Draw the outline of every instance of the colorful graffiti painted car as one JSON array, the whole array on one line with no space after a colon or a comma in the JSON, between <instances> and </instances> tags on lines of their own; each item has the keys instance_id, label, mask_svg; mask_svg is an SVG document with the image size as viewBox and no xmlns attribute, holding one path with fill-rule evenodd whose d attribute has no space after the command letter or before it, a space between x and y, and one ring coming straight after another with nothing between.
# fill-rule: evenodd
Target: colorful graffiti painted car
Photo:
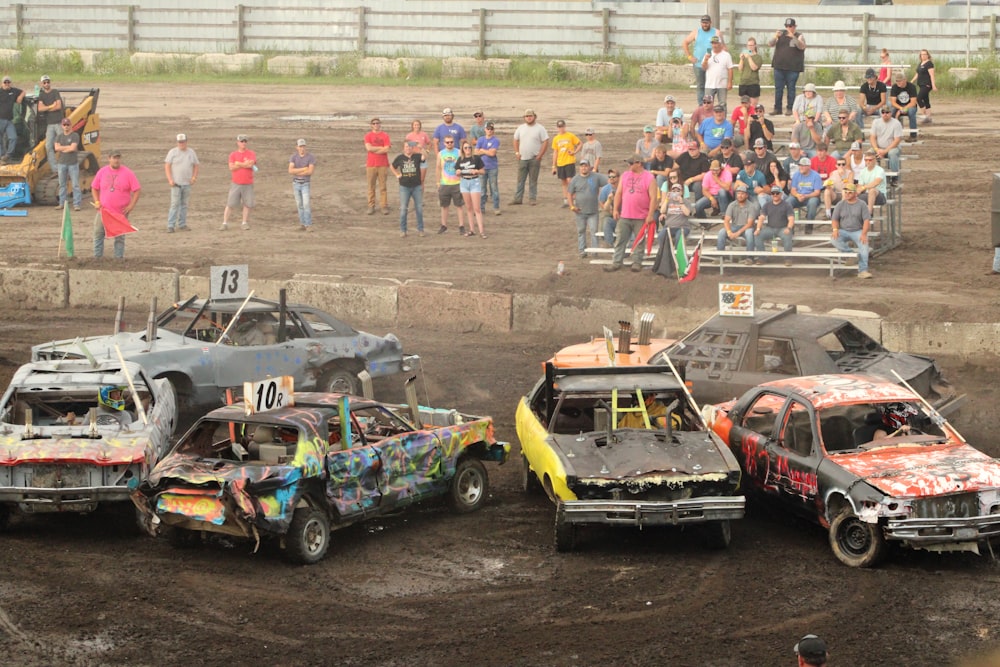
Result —
<instances>
[{"instance_id":1,"label":"colorful graffiti painted car","mask_svg":"<svg viewBox=\"0 0 1000 667\"><path fill-rule=\"evenodd\" d=\"M103 502L129 501L129 483L143 479L166 451L177 420L176 399L167 380L149 380L139 364L111 362L94 364L81 360L28 363L17 370L0 403L0 527L6 524L12 513L92 512Z\"/></svg>"},{"instance_id":2,"label":"colorful graffiti painted car","mask_svg":"<svg viewBox=\"0 0 1000 667\"><path fill-rule=\"evenodd\" d=\"M383 337L358 331L329 314L311 307L251 297L247 300L206 300L193 297L155 317L155 326L139 331L45 343L32 347L32 359L80 358L90 355L98 359L115 358L116 345L126 359L140 363L152 377L169 379L174 386L182 409L207 409L224 405L225 388L239 387L247 377L293 376L298 389L325 392L360 393L359 372L365 371L374 378L408 370L412 358L404 357L400 342L392 333Z\"/></svg>"},{"instance_id":3,"label":"colorful graffiti painted car","mask_svg":"<svg viewBox=\"0 0 1000 667\"><path fill-rule=\"evenodd\" d=\"M730 520L744 517L744 498L737 494L741 472L734 456L719 438L709 431L675 375L642 367L558 369L549 361L543 377L517 407L516 426L523 457L522 483L526 492L543 490L556 505L555 546L560 552L574 549L580 527L589 524L648 527L669 525L698 526L710 547L725 548L730 542Z\"/></svg>"},{"instance_id":4,"label":"colorful graffiti painted car","mask_svg":"<svg viewBox=\"0 0 1000 667\"><path fill-rule=\"evenodd\" d=\"M422 500L442 496L458 513L478 510L488 496L489 482L483 460L506 462L510 445L495 441L492 419L423 407L405 412L409 408L341 394L297 393L294 404L246 416L243 406L232 405L214 410L195 423L132 496L134 501L173 542L187 542L205 533L216 533L258 540L262 537L278 537L292 562L315 563L326 555L332 530L391 512Z\"/></svg>"},{"instance_id":5,"label":"colorful graffiti painted car","mask_svg":"<svg viewBox=\"0 0 1000 667\"><path fill-rule=\"evenodd\" d=\"M740 399L718 406L706 406L707 422L735 453L744 471L744 480L759 497L773 500L828 529L830 547L837 558L848 566L871 567L882 559L890 542L913 548L940 551L978 551L979 546L1000 534L1000 462L968 445L960 434L917 394L908 388L871 375L818 375L766 383L745 393Z\"/></svg>"}]
</instances>

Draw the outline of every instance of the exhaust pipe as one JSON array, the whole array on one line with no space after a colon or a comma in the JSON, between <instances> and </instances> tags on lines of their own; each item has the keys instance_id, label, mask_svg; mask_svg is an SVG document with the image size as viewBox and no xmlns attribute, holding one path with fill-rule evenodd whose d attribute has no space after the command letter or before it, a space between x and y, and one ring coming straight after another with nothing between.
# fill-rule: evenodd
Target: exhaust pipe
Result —
<instances>
[{"instance_id":1,"label":"exhaust pipe","mask_svg":"<svg viewBox=\"0 0 1000 667\"><path fill-rule=\"evenodd\" d=\"M631 353L631 335L632 327L631 322L625 321L619 321L619 334L618 353L620 354L627 355Z\"/></svg>"},{"instance_id":2,"label":"exhaust pipe","mask_svg":"<svg viewBox=\"0 0 1000 667\"><path fill-rule=\"evenodd\" d=\"M655 315L649 312L646 312L641 315L637 343L639 345L649 345L652 331L652 325Z\"/></svg>"}]
</instances>

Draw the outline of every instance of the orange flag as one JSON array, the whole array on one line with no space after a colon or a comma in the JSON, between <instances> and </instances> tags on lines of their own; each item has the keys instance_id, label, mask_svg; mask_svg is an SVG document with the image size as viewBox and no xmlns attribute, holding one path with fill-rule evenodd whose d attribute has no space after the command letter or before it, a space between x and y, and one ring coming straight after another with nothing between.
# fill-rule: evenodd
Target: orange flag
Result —
<instances>
[{"instance_id":1,"label":"orange flag","mask_svg":"<svg viewBox=\"0 0 1000 667\"><path fill-rule=\"evenodd\" d=\"M128 220L123 214L105 208L101 208L101 216L106 238L113 238L120 235L139 231Z\"/></svg>"}]
</instances>

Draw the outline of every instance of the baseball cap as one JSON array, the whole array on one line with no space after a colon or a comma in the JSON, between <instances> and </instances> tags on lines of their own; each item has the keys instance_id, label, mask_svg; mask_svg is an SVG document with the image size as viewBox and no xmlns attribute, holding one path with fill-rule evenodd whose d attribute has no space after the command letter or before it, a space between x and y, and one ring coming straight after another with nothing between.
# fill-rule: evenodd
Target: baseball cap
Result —
<instances>
[{"instance_id":1,"label":"baseball cap","mask_svg":"<svg viewBox=\"0 0 1000 667\"><path fill-rule=\"evenodd\" d=\"M871 149L865 151L864 156L867 157L877 157L877 154L875 150Z\"/></svg>"},{"instance_id":2,"label":"baseball cap","mask_svg":"<svg viewBox=\"0 0 1000 667\"><path fill-rule=\"evenodd\" d=\"M296 141L296 146L306 146L307 141L301 138Z\"/></svg>"},{"instance_id":3,"label":"baseball cap","mask_svg":"<svg viewBox=\"0 0 1000 667\"><path fill-rule=\"evenodd\" d=\"M675 183L670 186L670 191L683 191L683 187L680 183Z\"/></svg>"},{"instance_id":4,"label":"baseball cap","mask_svg":"<svg viewBox=\"0 0 1000 667\"><path fill-rule=\"evenodd\" d=\"M523 116L536 116L536 115L533 109L527 108L529 109L525 109Z\"/></svg>"},{"instance_id":5,"label":"baseball cap","mask_svg":"<svg viewBox=\"0 0 1000 667\"><path fill-rule=\"evenodd\" d=\"M773 185L770 191L773 194L777 193L781 193L783 192L781 187L775 185L774 187Z\"/></svg>"},{"instance_id":6,"label":"baseball cap","mask_svg":"<svg viewBox=\"0 0 1000 667\"><path fill-rule=\"evenodd\" d=\"M412 148L418 146L418 142L414 141L408 141L407 140L406 145Z\"/></svg>"},{"instance_id":7,"label":"baseball cap","mask_svg":"<svg viewBox=\"0 0 1000 667\"><path fill-rule=\"evenodd\" d=\"M813 118L817 115L815 109L810 108L805 111L805 117L809 118Z\"/></svg>"},{"instance_id":8,"label":"baseball cap","mask_svg":"<svg viewBox=\"0 0 1000 667\"><path fill-rule=\"evenodd\" d=\"M51 80L49 76L48 75L44 75L40 78L40 82L50 82Z\"/></svg>"},{"instance_id":9,"label":"baseball cap","mask_svg":"<svg viewBox=\"0 0 1000 667\"><path fill-rule=\"evenodd\" d=\"M249 140L249 136L245 134L239 134L235 139L239 142L244 142Z\"/></svg>"},{"instance_id":10,"label":"baseball cap","mask_svg":"<svg viewBox=\"0 0 1000 667\"><path fill-rule=\"evenodd\" d=\"M631 165L638 163L642 163L643 161L642 157L636 154L629 157L625 159L625 163Z\"/></svg>"},{"instance_id":11,"label":"baseball cap","mask_svg":"<svg viewBox=\"0 0 1000 667\"><path fill-rule=\"evenodd\" d=\"M485 128L488 129L495 129L494 123L491 121L490 121L486 123Z\"/></svg>"},{"instance_id":12,"label":"baseball cap","mask_svg":"<svg viewBox=\"0 0 1000 667\"><path fill-rule=\"evenodd\" d=\"M759 103L758 103L755 108L755 110L762 111L766 110L765 109L765 107L763 104Z\"/></svg>"},{"instance_id":13,"label":"baseball cap","mask_svg":"<svg viewBox=\"0 0 1000 667\"><path fill-rule=\"evenodd\" d=\"M61 121L61 125L66 126L70 126L72 123L70 119L68 118L63 118Z\"/></svg>"},{"instance_id":14,"label":"baseball cap","mask_svg":"<svg viewBox=\"0 0 1000 667\"><path fill-rule=\"evenodd\" d=\"M578 165L581 166L585 165L590 166L590 164L589 160L585 159L579 161Z\"/></svg>"},{"instance_id":15,"label":"baseball cap","mask_svg":"<svg viewBox=\"0 0 1000 667\"><path fill-rule=\"evenodd\" d=\"M832 91L841 91L846 90L846 85L844 81L838 79L833 86Z\"/></svg>"},{"instance_id":16,"label":"baseball cap","mask_svg":"<svg viewBox=\"0 0 1000 667\"><path fill-rule=\"evenodd\" d=\"M482 111L480 110L478 110L473 113L473 117L480 117L484 115Z\"/></svg>"},{"instance_id":17,"label":"baseball cap","mask_svg":"<svg viewBox=\"0 0 1000 667\"><path fill-rule=\"evenodd\" d=\"M827 646L825 642L817 636L813 634L807 634L800 639L793 648L795 654L807 660L813 660L825 658L827 654Z\"/></svg>"},{"instance_id":18,"label":"baseball cap","mask_svg":"<svg viewBox=\"0 0 1000 667\"><path fill-rule=\"evenodd\" d=\"M643 128L643 132L653 132L654 130L653 126L649 125L648 125Z\"/></svg>"},{"instance_id":19,"label":"baseball cap","mask_svg":"<svg viewBox=\"0 0 1000 667\"><path fill-rule=\"evenodd\" d=\"M117 149L112 149L108 154L109 157L119 157L122 155L121 151Z\"/></svg>"},{"instance_id":20,"label":"baseball cap","mask_svg":"<svg viewBox=\"0 0 1000 667\"><path fill-rule=\"evenodd\" d=\"M751 100L750 96L746 95L741 95L740 98L741 103L748 102Z\"/></svg>"},{"instance_id":21,"label":"baseball cap","mask_svg":"<svg viewBox=\"0 0 1000 667\"><path fill-rule=\"evenodd\" d=\"M673 113L672 114L672 118L679 119L683 119L683 112L679 109L675 109Z\"/></svg>"},{"instance_id":22,"label":"baseball cap","mask_svg":"<svg viewBox=\"0 0 1000 667\"><path fill-rule=\"evenodd\" d=\"M702 99L702 103L714 102L714 97L711 95L704 95Z\"/></svg>"},{"instance_id":23,"label":"baseball cap","mask_svg":"<svg viewBox=\"0 0 1000 667\"><path fill-rule=\"evenodd\" d=\"M586 128L585 132L585 136L594 134L594 132L592 128Z\"/></svg>"},{"instance_id":24,"label":"baseball cap","mask_svg":"<svg viewBox=\"0 0 1000 667\"><path fill-rule=\"evenodd\" d=\"M721 111L725 112L725 107L722 105L716 104L713 109L713 110L717 112Z\"/></svg>"},{"instance_id":25,"label":"baseball cap","mask_svg":"<svg viewBox=\"0 0 1000 667\"><path fill-rule=\"evenodd\" d=\"M865 71L865 73L864 78L868 79L869 78L876 78L876 73L874 69L870 68Z\"/></svg>"},{"instance_id":26,"label":"baseball cap","mask_svg":"<svg viewBox=\"0 0 1000 667\"><path fill-rule=\"evenodd\" d=\"M721 41L718 36L712 36L710 40L711 43L718 43Z\"/></svg>"},{"instance_id":27,"label":"baseball cap","mask_svg":"<svg viewBox=\"0 0 1000 667\"><path fill-rule=\"evenodd\" d=\"M794 18L787 18L783 24L787 27L796 25L796 22Z\"/></svg>"},{"instance_id":28,"label":"baseball cap","mask_svg":"<svg viewBox=\"0 0 1000 667\"><path fill-rule=\"evenodd\" d=\"M8 76L4 76L2 80L2 83L12 83L12 81L10 77Z\"/></svg>"},{"instance_id":29,"label":"baseball cap","mask_svg":"<svg viewBox=\"0 0 1000 667\"><path fill-rule=\"evenodd\" d=\"M881 112L884 113L892 113L892 107L887 105L881 108Z\"/></svg>"},{"instance_id":30,"label":"baseball cap","mask_svg":"<svg viewBox=\"0 0 1000 667\"><path fill-rule=\"evenodd\" d=\"M856 141L851 144L850 150L854 151L855 150L861 150L861 143L857 141Z\"/></svg>"},{"instance_id":31,"label":"baseball cap","mask_svg":"<svg viewBox=\"0 0 1000 667\"><path fill-rule=\"evenodd\" d=\"M845 183L843 187L844 191L855 191L857 190L857 186L853 183Z\"/></svg>"},{"instance_id":32,"label":"baseball cap","mask_svg":"<svg viewBox=\"0 0 1000 667\"><path fill-rule=\"evenodd\" d=\"M745 162L744 168L749 167L756 167L756 158L755 154L751 151L747 151L743 158Z\"/></svg>"},{"instance_id":33,"label":"baseball cap","mask_svg":"<svg viewBox=\"0 0 1000 667\"><path fill-rule=\"evenodd\" d=\"M176 141L179 142L186 142L187 140L186 134L182 133L180 133L176 135Z\"/></svg>"},{"instance_id":34,"label":"baseball cap","mask_svg":"<svg viewBox=\"0 0 1000 667\"><path fill-rule=\"evenodd\" d=\"M700 19L700 21L706 21L711 22L711 16L706 14L707 15L703 15Z\"/></svg>"},{"instance_id":35,"label":"baseball cap","mask_svg":"<svg viewBox=\"0 0 1000 667\"><path fill-rule=\"evenodd\" d=\"M800 166L811 166L811 160L807 157L802 157L798 162L799 167Z\"/></svg>"},{"instance_id":36,"label":"baseball cap","mask_svg":"<svg viewBox=\"0 0 1000 667\"><path fill-rule=\"evenodd\" d=\"M760 138L759 138L755 140L753 148L766 148L766 144L764 140Z\"/></svg>"},{"instance_id":37,"label":"baseball cap","mask_svg":"<svg viewBox=\"0 0 1000 667\"><path fill-rule=\"evenodd\" d=\"M816 92L816 87L814 83L807 83L804 87L804 92Z\"/></svg>"},{"instance_id":38,"label":"baseball cap","mask_svg":"<svg viewBox=\"0 0 1000 667\"><path fill-rule=\"evenodd\" d=\"M664 99L664 103L669 102L674 102L675 98L671 95L666 95Z\"/></svg>"},{"instance_id":39,"label":"baseball cap","mask_svg":"<svg viewBox=\"0 0 1000 667\"><path fill-rule=\"evenodd\" d=\"M728 148L733 146L733 141L729 138L725 138L720 142L720 147L724 148Z\"/></svg>"},{"instance_id":40,"label":"baseball cap","mask_svg":"<svg viewBox=\"0 0 1000 667\"><path fill-rule=\"evenodd\" d=\"M747 193L748 192L748 188L746 184L742 182L740 182L736 184L735 189L736 193L741 192Z\"/></svg>"},{"instance_id":41,"label":"baseball cap","mask_svg":"<svg viewBox=\"0 0 1000 667\"><path fill-rule=\"evenodd\" d=\"M449 106L448 108L444 108L442 112L442 116L449 115L453 115L453 111Z\"/></svg>"},{"instance_id":42,"label":"baseball cap","mask_svg":"<svg viewBox=\"0 0 1000 667\"><path fill-rule=\"evenodd\" d=\"M800 144L797 142L789 142L787 146L789 149L796 148L800 148Z\"/></svg>"},{"instance_id":43,"label":"baseball cap","mask_svg":"<svg viewBox=\"0 0 1000 667\"><path fill-rule=\"evenodd\" d=\"M558 127L565 127L566 124L565 121L560 119L561 120L557 120L556 125Z\"/></svg>"}]
</instances>

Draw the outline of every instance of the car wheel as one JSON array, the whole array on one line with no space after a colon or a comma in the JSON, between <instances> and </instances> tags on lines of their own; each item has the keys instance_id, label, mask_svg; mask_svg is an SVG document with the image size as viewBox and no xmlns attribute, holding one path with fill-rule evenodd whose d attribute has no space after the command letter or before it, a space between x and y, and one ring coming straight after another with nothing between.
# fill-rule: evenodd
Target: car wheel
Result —
<instances>
[{"instance_id":1,"label":"car wheel","mask_svg":"<svg viewBox=\"0 0 1000 667\"><path fill-rule=\"evenodd\" d=\"M330 530L329 521L325 513L317 509L309 507L305 507L295 510L288 532L285 538L285 551L288 558L294 562L304 564L313 564L322 559L328 550L330 539Z\"/></svg>"},{"instance_id":2,"label":"car wheel","mask_svg":"<svg viewBox=\"0 0 1000 667\"><path fill-rule=\"evenodd\" d=\"M536 475L531 469L528 460L522 453L522 474L521 483L522 489L526 494L534 496L543 494L544 490Z\"/></svg>"},{"instance_id":3,"label":"car wheel","mask_svg":"<svg viewBox=\"0 0 1000 667\"><path fill-rule=\"evenodd\" d=\"M478 510L487 497L489 489L489 482L486 470L481 461L471 458L464 458L458 464L454 477L452 478L447 498L449 506L458 513L466 513Z\"/></svg>"},{"instance_id":4,"label":"car wheel","mask_svg":"<svg viewBox=\"0 0 1000 667\"><path fill-rule=\"evenodd\" d=\"M703 526L703 536L706 546L711 549L721 550L729 547L731 540L731 525L729 520L709 522Z\"/></svg>"},{"instance_id":5,"label":"car wheel","mask_svg":"<svg viewBox=\"0 0 1000 667\"><path fill-rule=\"evenodd\" d=\"M854 514L850 507L846 507L836 515L829 528L829 540L831 548L838 560L851 567L872 567L880 561L886 551L886 541L879 525L862 521Z\"/></svg>"},{"instance_id":6,"label":"car wheel","mask_svg":"<svg viewBox=\"0 0 1000 667\"><path fill-rule=\"evenodd\" d=\"M572 552L576 545L578 528L576 524L566 522L562 509L557 506L555 520L554 538L556 551L562 553Z\"/></svg>"},{"instance_id":7,"label":"car wheel","mask_svg":"<svg viewBox=\"0 0 1000 667\"><path fill-rule=\"evenodd\" d=\"M340 368L331 368L323 373L317 386L317 391L325 393L342 393L356 395L359 391L359 381L356 375L347 370Z\"/></svg>"},{"instance_id":8,"label":"car wheel","mask_svg":"<svg viewBox=\"0 0 1000 667\"><path fill-rule=\"evenodd\" d=\"M177 549L188 549L197 546L201 540L201 536L199 532L189 530L173 526L165 526L161 524L160 532L167 540L170 545Z\"/></svg>"}]
</instances>

